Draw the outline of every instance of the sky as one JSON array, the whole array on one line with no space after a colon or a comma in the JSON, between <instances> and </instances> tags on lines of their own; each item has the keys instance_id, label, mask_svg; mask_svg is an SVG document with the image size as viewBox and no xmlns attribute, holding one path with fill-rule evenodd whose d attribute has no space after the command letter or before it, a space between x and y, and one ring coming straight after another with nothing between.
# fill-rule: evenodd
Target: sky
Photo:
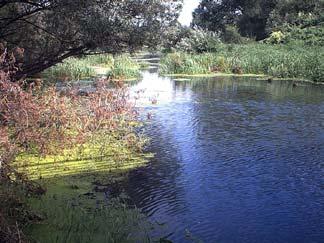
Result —
<instances>
[{"instance_id":1,"label":"sky","mask_svg":"<svg viewBox=\"0 0 324 243\"><path fill-rule=\"evenodd\" d=\"M179 18L179 22L183 25L185 25L189 26L192 20L192 13L197 6L198 6L199 2L199 0L184 0L184 4L182 12Z\"/></svg>"}]
</instances>

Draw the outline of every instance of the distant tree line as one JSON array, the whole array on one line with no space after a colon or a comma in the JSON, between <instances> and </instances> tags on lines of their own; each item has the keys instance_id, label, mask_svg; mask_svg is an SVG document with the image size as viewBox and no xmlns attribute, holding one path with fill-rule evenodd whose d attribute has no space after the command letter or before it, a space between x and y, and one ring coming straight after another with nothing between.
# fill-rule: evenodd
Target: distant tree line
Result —
<instances>
[{"instance_id":1,"label":"distant tree line","mask_svg":"<svg viewBox=\"0 0 324 243\"><path fill-rule=\"evenodd\" d=\"M235 28L242 36L261 40L269 36L272 31L277 31L284 26L291 25L297 25L304 28L323 24L324 16L324 0L202 0L198 7L193 14L193 21L192 26L213 31L217 31L226 34L227 28Z\"/></svg>"}]
</instances>

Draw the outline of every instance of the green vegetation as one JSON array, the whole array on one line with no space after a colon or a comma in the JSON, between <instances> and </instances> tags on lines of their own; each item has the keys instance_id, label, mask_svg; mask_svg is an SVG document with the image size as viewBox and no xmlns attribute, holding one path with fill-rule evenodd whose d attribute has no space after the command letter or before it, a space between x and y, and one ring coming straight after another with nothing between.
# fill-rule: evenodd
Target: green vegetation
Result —
<instances>
[{"instance_id":1,"label":"green vegetation","mask_svg":"<svg viewBox=\"0 0 324 243\"><path fill-rule=\"evenodd\" d=\"M74 58L70 58L61 63L56 65L48 69L43 73L45 77L49 78L51 80L78 80L86 78L94 77L96 74L95 69L90 66L88 61L83 59Z\"/></svg>"},{"instance_id":2,"label":"green vegetation","mask_svg":"<svg viewBox=\"0 0 324 243\"><path fill-rule=\"evenodd\" d=\"M115 193L111 190L118 190L115 184L125 179L125 173L129 170L143 165L151 155L138 153L136 148L129 144L130 134L126 140L109 135L95 137L89 142L73 149L66 150L58 155L48 155L41 157L37 155L25 154L19 155L13 165L19 173L22 173L46 189L46 194L35 198L30 198L26 203L32 212L36 212L40 222L27 225L26 232L29 239L39 242L147 242L151 226L144 215L138 210L127 205L127 196L120 192ZM142 141L138 141L136 147L145 142L144 138ZM136 139L134 134L132 139Z\"/></svg>"},{"instance_id":3,"label":"green vegetation","mask_svg":"<svg viewBox=\"0 0 324 243\"><path fill-rule=\"evenodd\" d=\"M163 74L202 74L219 73L250 74L261 74L281 78L289 78L304 79L319 82L323 81L324 73L324 48L307 48L299 46L272 45L260 44L250 44L248 45L222 45L222 48L219 48L219 52L199 54L177 53L169 54L162 58L160 72Z\"/></svg>"},{"instance_id":4,"label":"green vegetation","mask_svg":"<svg viewBox=\"0 0 324 243\"><path fill-rule=\"evenodd\" d=\"M141 66L128 55L120 55L122 56L118 56L115 58L113 67L107 72L107 76L112 78L115 79L135 79L139 77L140 76L140 72Z\"/></svg>"},{"instance_id":5,"label":"green vegetation","mask_svg":"<svg viewBox=\"0 0 324 243\"><path fill-rule=\"evenodd\" d=\"M69 57L75 57L100 52L115 54L139 50L144 46L156 47L163 37L163 33L176 22L182 2L181 0L167 1L118 1L76 0L72 1L60 0L51 1L37 0L29 0L9 1L5 0L0 3L0 43L7 43L9 50L18 46L24 50L24 62L20 63L22 67L16 75L20 77L35 75L54 65L63 61Z\"/></svg>"},{"instance_id":6,"label":"green vegetation","mask_svg":"<svg viewBox=\"0 0 324 243\"><path fill-rule=\"evenodd\" d=\"M137 209L131 209L123 202L118 199L110 199L109 201L101 200L89 200L86 195L82 194L77 195L73 194L72 190L66 194L70 196L74 195L75 199L70 198L60 201L54 198L61 195L54 194L42 200L32 200L33 209L47 216L51 220L44 220L41 224L30 227L27 230L33 240L40 242L116 242L149 242L148 232L150 231L148 222L144 215Z\"/></svg>"},{"instance_id":7,"label":"green vegetation","mask_svg":"<svg viewBox=\"0 0 324 243\"><path fill-rule=\"evenodd\" d=\"M323 18L324 1L311 0L307 1L299 0L259 0L255 1L249 0L215 1L202 0L193 14L193 28L178 27L170 30L163 46L168 53L162 58L161 63L160 74L176 74L197 75L206 74L211 75L216 74L255 74L272 76L276 78L288 78L302 80L308 80L322 83L324 74L324 62L323 45L324 41Z\"/></svg>"},{"instance_id":8,"label":"green vegetation","mask_svg":"<svg viewBox=\"0 0 324 243\"><path fill-rule=\"evenodd\" d=\"M77 80L89 78L94 77L100 75L106 75L113 79L121 79L126 80L139 78L141 66L134 60L130 56L126 54L116 56L108 55L100 54L102 55L92 55L81 58L71 58L67 59L63 62L48 69L43 72L43 75L50 80L54 81L61 80Z\"/></svg>"},{"instance_id":9,"label":"green vegetation","mask_svg":"<svg viewBox=\"0 0 324 243\"><path fill-rule=\"evenodd\" d=\"M9 242L74 242L100 241L105 242L145 242L148 237L144 228L146 220L136 209L128 207L123 201L115 198L122 197L122 193L111 193L116 171L126 171L144 165L149 155L141 152L146 140L137 130L139 124L137 107L128 99L128 89L122 83L103 78L96 79L93 91L86 96L79 95L78 90L72 87L61 93L52 87L44 87L39 81L27 86L22 82L15 82L16 62L13 54L5 50L0 59L0 75L1 79L0 92L0 152L1 159L0 170L0 241ZM84 58L84 63L98 64L105 61L104 66L113 58L100 56ZM130 57L122 57L121 60L130 62Z\"/></svg>"}]
</instances>

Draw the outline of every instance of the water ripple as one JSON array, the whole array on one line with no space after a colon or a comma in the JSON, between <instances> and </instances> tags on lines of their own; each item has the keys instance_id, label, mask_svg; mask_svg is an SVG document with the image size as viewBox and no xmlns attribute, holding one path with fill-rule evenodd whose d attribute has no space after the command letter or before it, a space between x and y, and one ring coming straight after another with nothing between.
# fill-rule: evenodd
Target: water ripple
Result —
<instances>
[{"instance_id":1,"label":"water ripple","mask_svg":"<svg viewBox=\"0 0 324 243\"><path fill-rule=\"evenodd\" d=\"M250 79L233 79L197 80L190 82L175 82L163 79L163 97L168 100L149 109L154 109L154 117L146 129L152 140L148 150L156 154L148 166L137 170L131 173L126 189L137 205L154 220L167 222L171 240L175 242L186 242L186 238L199 239L205 242L321 242L324 237L324 170L324 90L318 87L304 86L292 90L287 82L274 82L270 85ZM150 83L150 87L159 88Z\"/></svg>"}]
</instances>

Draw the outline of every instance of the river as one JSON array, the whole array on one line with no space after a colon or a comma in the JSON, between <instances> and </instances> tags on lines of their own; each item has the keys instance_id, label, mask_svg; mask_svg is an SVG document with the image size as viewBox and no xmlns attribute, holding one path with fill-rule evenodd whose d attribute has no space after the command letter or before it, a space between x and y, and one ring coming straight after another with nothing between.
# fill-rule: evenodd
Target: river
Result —
<instances>
[{"instance_id":1,"label":"river","mask_svg":"<svg viewBox=\"0 0 324 243\"><path fill-rule=\"evenodd\" d=\"M159 231L175 242L186 242L190 239L195 242L324 242L324 195L323 191L324 139L324 86L317 85L300 84L296 87L289 81L274 81L270 83L252 78L197 78L186 81L159 77L155 69L143 72L143 80L134 86L133 90L145 90L145 100L155 101L143 104L145 111L151 114L151 119L145 128L145 133L152 139L146 151L155 153L155 157L144 167L130 173L125 189L136 205L154 221L162 225Z\"/></svg>"}]
</instances>

